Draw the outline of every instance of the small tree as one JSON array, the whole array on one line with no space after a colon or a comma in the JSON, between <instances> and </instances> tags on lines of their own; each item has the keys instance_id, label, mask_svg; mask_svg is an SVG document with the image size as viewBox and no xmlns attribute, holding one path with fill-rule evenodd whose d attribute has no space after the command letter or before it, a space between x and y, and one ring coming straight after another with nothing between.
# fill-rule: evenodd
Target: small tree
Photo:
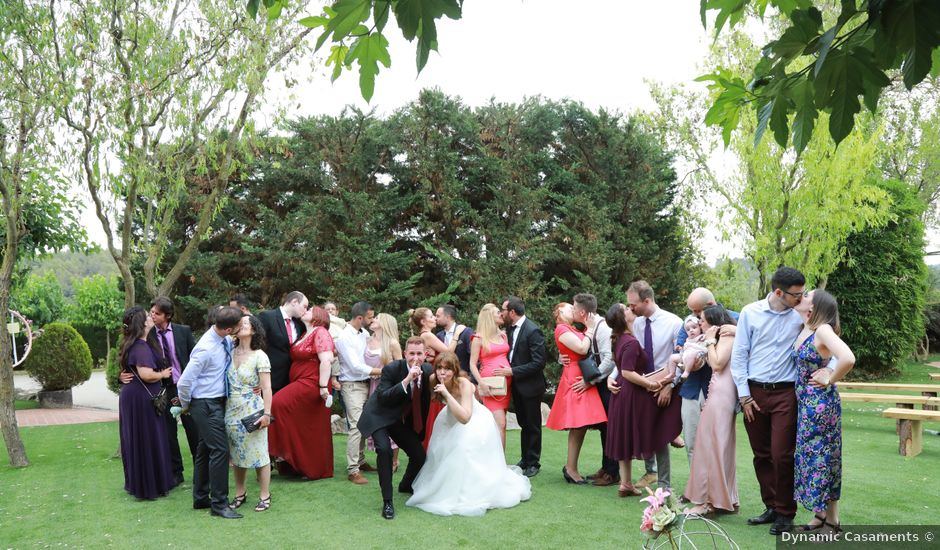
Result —
<instances>
[{"instance_id":1,"label":"small tree","mask_svg":"<svg viewBox=\"0 0 940 550\"><path fill-rule=\"evenodd\" d=\"M925 329L924 311L928 289L927 268L923 260L924 242L924 227L921 217L924 206L910 187L893 179L881 184L894 200L892 211L894 219L884 227L867 229L852 235L846 240L846 258L829 277L827 288L839 301L844 338L857 357L857 369L863 376L879 377L896 370L898 364L913 353L919 340L923 338Z\"/></svg>"},{"instance_id":2,"label":"small tree","mask_svg":"<svg viewBox=\"0 0 940 550\"><path fill-rule=\"evenodd\" d=\"M54 273L48 272L43 275L29 275L22 287L14 292L11 301L11 308L17 310L27 318L33 321L35 327L40 328L50 323L62 320L66 304L62 289Z\"/></svg>"},{"instance_id":3,"label":"small tree","mask_svg":"<svg viewBox=\"0 0 940 550\"><path fill-rule=\"evenodd\" d=\"M72 281L75 303L69 309L69 318L72 324L103 330L105 334L106 350L111 350L110 334L120 328L123 309L123 296L116 277L112 276L106 278L99 274Z\"/></svg>"},{"instance_id":4,"label":"small tree","mask_svg":"<svg viewBox=\"0 0 940 550\"><path fill-rule=\"evenodd\" d=\"M87 344L81 336L71 325L64 323L51 323L45 327L43 334L34 343L32 351L25 362L25 366L30 375L40 383L44 391L66 390L88 380L91 374L92 364L91 352Z\"/></svg>"}]
</instances>

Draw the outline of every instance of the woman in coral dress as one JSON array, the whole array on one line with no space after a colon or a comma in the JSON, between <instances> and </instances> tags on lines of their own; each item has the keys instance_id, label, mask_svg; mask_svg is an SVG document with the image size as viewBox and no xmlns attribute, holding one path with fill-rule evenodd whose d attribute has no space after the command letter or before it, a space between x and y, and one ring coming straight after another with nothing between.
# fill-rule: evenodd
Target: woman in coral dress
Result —
<instances>
[{"instance_id":1,"label":"woman in coral dress","mask_svg":"<svg viewBox=\"0 0 940 550\"><path fill-rule=\"evenodd\" d=\"M493 304L486 304L479 313L475 333L471 338L470 365L471 372L478 382L478 391L482 399L483 405L491 411L496 421L504 448L506 436L506 413L509 407L511 391L511 376L497 374L497 369L510 369L508 354L510 348L505 334L500 329L504 322L498 307ZM501 395L493 395L490 387L482 378L502 375L505 379L505 393Z\"/></svg>"},{"instance_id":2,"label":"woman in coral dress","mask_svg":"<svg viewBox=\"0 0 940 550\"><path fill-rule=\"evenodd\" d=\"M707 399L702 410L695 440L695 447L689 477L684 494L695 506L685 512L689 514L707 515L717 509L728 512L734 512L738 506L735 451L736 443L735 411L738 400L736 387L730 373L730 359L735 335L720 336L719 331L722 326L736 323L721 305L711 305L702 311L701 327L706 337L707 361L712 370Z\"/></svg>"},{"instance_id":3,"label":"woman in coral dress","mask_svg":"<svg viewBox=\"0 0 940 550\"><path fill-rule=\"evenodd\" d=\"M331 426L331 411L326 405L326 399L329 395L330 370L334 354L333 340L328 331L329 317L326 311L319 307L312 307L301 318L307 328L305 335L291 347L290 383L273 396L272 412L276 420L269 428L269 446L271 455L281 459L277 464L278 472L285 475L298 474L311 480L333 477L333 450Z\"/></svg>"},{"instance_id":4,"label":"woman in coral dress","mask_svg":"<svg viewBox=\"0 0 940 550\"><path fill-rule=\"evenodd\" d=\"M595 328L595 320L592 316L587 321L592 324L584 334L573 327L573 306L565 301L556 305L554 309L554 317L556 322L555 339L560 354L567 356L568 360L563 369L546 427L555 430L569 430L567 461L562 473L567 483L584 484L589 483L579 474L578 465L580 452L587 428L607 422L607 417L597 388L592 385L580 393L575 392L572 387L582 375L578 362L589 352Z\"/></svg>"}]
</instances>

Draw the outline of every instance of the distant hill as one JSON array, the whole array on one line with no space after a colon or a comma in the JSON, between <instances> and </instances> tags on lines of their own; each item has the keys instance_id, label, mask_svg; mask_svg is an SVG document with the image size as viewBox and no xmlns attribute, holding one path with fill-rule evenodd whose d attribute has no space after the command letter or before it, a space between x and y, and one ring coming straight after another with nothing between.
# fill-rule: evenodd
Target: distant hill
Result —
<instances>
[{"instance_id":1,"label":"distant hill","mask_svg":"<svg viewBox=\"0 0 940 550\"><path fill-rule=\"evenodd\" d=\"M69 298L74 294L71 283L74 278L79 279L97 274L101 274L106 277L113 274L119 276L119 272L113 260L107 252L103 251L87 254L66 251L54 254L36 261L32 270L35 274L41 275L51 271L56 275L65 296Z\"/></svg>"}]
</instances>

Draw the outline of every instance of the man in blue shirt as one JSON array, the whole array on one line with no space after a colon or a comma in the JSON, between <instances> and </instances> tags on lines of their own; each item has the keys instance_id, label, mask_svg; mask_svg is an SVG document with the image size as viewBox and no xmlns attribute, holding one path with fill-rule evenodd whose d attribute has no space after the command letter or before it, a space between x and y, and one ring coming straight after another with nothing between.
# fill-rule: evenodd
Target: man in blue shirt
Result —
<instances>
[{"instance_id":1,"label":"man in blue shirt","mask_svg":"<svg viewBox=\"0 0 940 550\"><path fill-rule=\"evenodd\" d=\"M780 267L771 278L772 292L766 299L746 305L740 313L731 359L731 371L745 418L745 426L754 457L753 462L765 510L762 514L747 520L750 525L773 523L769 533L775 535L792 530L796 507L794 496L794 454L796 435L797 407L794 387L797 374L791 351L802 324L802 317L793 308L802 301L806 278L794 268Z\"/></svg>"},{"instance_id":2,"label":"man in blue shirt","mask_svg":"<svg viewBox=\"0 0 940 550\"><path fill-rule=\"evenodd\" d=\"M193 509L211 508L211 514L228 519L237 519L243 516L229 507L228 492L229 451L224 419L227 394L226 372L232 360L232 341L229 336L235 332L243 315L239 308L228 306L220 308L215 318L215 323L199 340L192 352L188 363L177 383L179 399L184 414L191 414L198 430L198 444L194 464L193 487Z\"/></svg>"}]
</instances>

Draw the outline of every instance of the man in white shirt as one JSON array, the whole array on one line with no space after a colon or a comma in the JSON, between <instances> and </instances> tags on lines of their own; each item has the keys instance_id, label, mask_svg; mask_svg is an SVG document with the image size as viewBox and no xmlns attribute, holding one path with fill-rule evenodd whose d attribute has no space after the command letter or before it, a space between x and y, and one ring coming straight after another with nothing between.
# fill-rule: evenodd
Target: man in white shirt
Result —
<instances>
[{"instance_id":1,"label":"man in white shirt","mask_svg":"<svg viewBox=\"0 0 940 550\"><path fill-rule=\"evenodd\" d=\"M628 306L636 316L633 326L633 332L647 356L649 372L668 367L669 358L674 352L675 343L683 322L681 318L658 307L655 302L653 289L646 281L640 280L632 283L627 292ZM646 473L634 486L642 488L658 481L660 485L668 487L670 483L669 444L657 452L655 459L646 459ZM672 393L672 385L667 385L660 392Z\"/></svg>"},{"instance_id":2,"label":"man in white shirt","mask_svg":"<svg viewBox=\"0 0 940 550\"><path fill-rule=\"evenodd\" d=\"M348 480L359 485L368 483L360 471L373 472L378 470L365 462L364 455L365 442L362 438L357 425L365 403L368 397L369 382L370 376L380 376L381 368L372 368L365 363L364 358L369 333L366 329L375 317L374 307L367 302L361 301L353 305L350 312L351 318L340 333L335 343L340 365L338 380L341 385L341 394L349 428L346 453Z\"/></svg>"}]
</instances>

